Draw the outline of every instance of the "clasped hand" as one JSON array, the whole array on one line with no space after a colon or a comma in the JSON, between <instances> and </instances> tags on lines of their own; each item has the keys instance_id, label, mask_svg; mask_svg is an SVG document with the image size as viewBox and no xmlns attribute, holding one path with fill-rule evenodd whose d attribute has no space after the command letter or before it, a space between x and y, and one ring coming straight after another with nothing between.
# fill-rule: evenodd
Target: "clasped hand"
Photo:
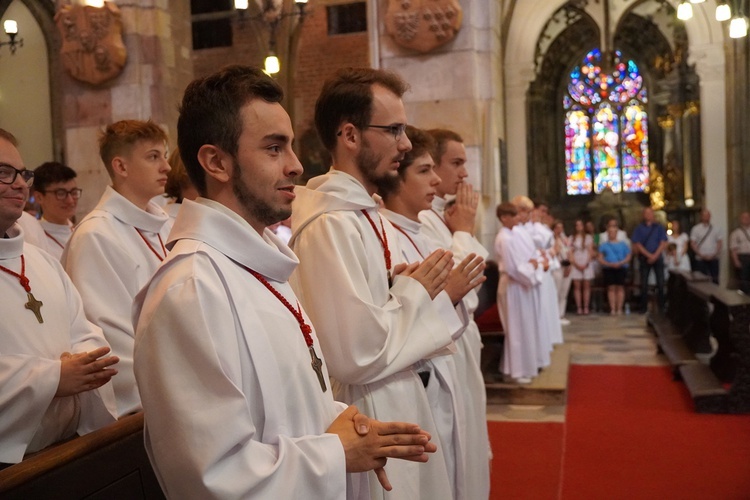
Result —
<instances>
[{"instance_id":1,"label":"clasped hand","mask_svg":"<svg viewBox=\"0 0 750 500\"><path fill-rule=\"evenodd\" d=\"M433 300L446 286L447 280L453 266L453 254L449 251L438 249L421 262L408 264L400 264L394 267L393 272L394 277L397 275L408 276L420 282Z\"/></svg>"},{"instance_id":2,"label":"clasped hand","mask_svg":"<svg viewBox=\"0 0 750 500\"><path fill-rule=\"evenodd\" d=\"M381 485L389 492L392 488L384 468L388 458L398 458L418 462L428 462L427 453L434 453L438 447L430 441L431 435L415 424L399 422L381 422L360 414L355 406L350 406L336 418L326 432L338 435L343 446L346 459L346 472L362 472L374 470Z\"/></svg>"},{"instance_id":3,"label":"clasped hand","mask_svg":"<svg viewBox=\"0 0 750 500\"><path fill-rule=\"evenodd\" d=\"M72 396L79 393L96 389L107 383L112 377L117 374L117 370L109 367L119 362L118 356L104 356L110 352L110 348L106 346L87 352L72 354L68 352L62 353L60 357L61 363L60 379L55 396L60 397Z\"/></svg>"}]
</instances>

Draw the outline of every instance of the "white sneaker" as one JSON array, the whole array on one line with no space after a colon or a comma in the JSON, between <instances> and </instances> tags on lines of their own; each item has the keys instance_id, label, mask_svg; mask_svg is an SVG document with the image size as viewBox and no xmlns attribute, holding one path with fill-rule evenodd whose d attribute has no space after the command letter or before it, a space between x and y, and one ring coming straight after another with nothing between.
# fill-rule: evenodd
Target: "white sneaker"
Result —
<instances>
[{"instance_id":1,"label":"white sneaker","mask_svg":"<svg viewBox=\"0 0 750 500\"><path fill-rule=\"evenodd\" d=\"M525 385L525 384L529 384L533 381L532 380L531 378L523 377L518 377L520 378L515 378L514 381L515 383Z\"/></svg>"},{"instance_id":2,"label":"white sneaker","mask_svg":"<svg viewBox=\"0 0 750 500\"><path fill-rule=\"evenodd\" d=\"M565 318L560 318L560 324L563 326L567 326L571 324L570 320L569 320Z\"/></svg>"}]
</instances>

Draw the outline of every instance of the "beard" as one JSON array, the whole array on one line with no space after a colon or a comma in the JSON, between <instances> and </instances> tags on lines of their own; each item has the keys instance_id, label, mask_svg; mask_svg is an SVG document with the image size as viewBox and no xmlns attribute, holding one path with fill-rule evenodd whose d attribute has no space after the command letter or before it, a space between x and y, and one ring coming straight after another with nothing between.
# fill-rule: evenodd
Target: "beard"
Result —
<instances>
[{"instance_id":1,"label":"beard","mask_svg":"<svg viewBox=\"0 0 750 500\"><path fill-rule=\"evenodd\" d=\"M377 174L377 168L383 159L383 155L376 154L370 146L369 142L363 136L362 147L356 157L355 162L366 181L375 186L378 194L393 192L398 189L400 182L397 172L387 172L384 174Z\"/></svg>"},{"instance_id":2,"label":"beard","mask_svg":"<svg viewBox=\"0 0 750 500\"><path fill-rule=\"evenodd\" d=\"M286 219L291 216L291 207L287 208L275 208L265 201L260 199L250 191L243 181L241 175L241 170L235 157L234 162L235 167L232 174L232 190L238 201L251 217L267 226L271 225Z\"/></svg>"}]
</instances>

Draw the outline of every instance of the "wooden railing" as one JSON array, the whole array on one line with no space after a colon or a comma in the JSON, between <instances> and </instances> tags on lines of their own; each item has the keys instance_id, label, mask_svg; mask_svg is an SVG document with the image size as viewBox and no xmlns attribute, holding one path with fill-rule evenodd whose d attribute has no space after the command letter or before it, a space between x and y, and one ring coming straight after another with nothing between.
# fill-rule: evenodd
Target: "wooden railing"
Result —
<instances>
[{"instance_id":1,"label":"wooden railing","mask_svg":"<svg viewBox=\"0 0 750 500\"><path fill-rule=\"evenodd\" d=\"M116 498L139 499L160 499L164 498L145 451L143 437L143 413L125 416L117 422L99 430L47 448L27 457L21 462L0 471L0 496L3 500L42 498L69 499L109 499Z\"/></svg>"},{"instance_id":2,"label":"wooden railing","mask_svg":"<svg viewBox=\"0 0 750 500\"><path fill-rule=\"evenodd\" d=\"M678 272L671 272L668 284L667 309L664 314L652 313L648 315L648 323L656 331L660 351L664 353L672 365L675 378L685 382L695 403L696 411L708 413L750 413L750 298L712 283L707 277L699 273ZM710 340L712 336L719 346L714 354Z\"/></svg>"}]
</instances>

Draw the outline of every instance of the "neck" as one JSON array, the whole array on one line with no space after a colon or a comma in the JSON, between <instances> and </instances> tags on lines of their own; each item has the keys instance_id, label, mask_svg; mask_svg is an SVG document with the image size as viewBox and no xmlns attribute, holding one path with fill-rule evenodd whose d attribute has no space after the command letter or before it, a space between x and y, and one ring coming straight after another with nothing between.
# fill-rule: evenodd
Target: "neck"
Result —
<instances>
[{"instance_id":1,"label":"neck","mask_svg":"<svg viewBox=\"0 0 750 500\"><path fill-rule=\"evenodd\" d=\"M356 163L353 158L340 160L341 159L334 158L332 168L350 175L359 181L364 187L370 197L377 192L377 186L367 180Z\"/></svg>"},{"instance_id":2,"label":"neck","mask_svg":"<svg viewBox=\"0 0 750 500\"><path fill-rule=\"evenodd\" d=\"M256 232L262 236L267 225L262 222L257 220L237 199L230 186L222 186L222 189L214 190L212 186L208 186L208 190L206 198L221 204L234 212L244 219Z\"/></svg>"},{"instance_id":3,"label":"neck","mask_svg":"<svg viewBox=\"0 0 750 500\"><path fill-rule=\"evenodd\" d=\"M419 212L412 210L408 207L407 207L397 196L386 201L385 202L385 207L389 210L393 212L401 215L415 222L419 222Z\"/></svg>"},{"instance_id":4,"label":"neck","mask_svg":"<svg viewBox=\"0 0 750 500\"><path fill-rule=\"evenodd\" d=\"M68 224L68 220L66 217L62 216L56 216L49 213L43 213L43 219L53 224L63 225L67 225Z\"/></svg>"},{"instance_id":5,"label":"neck","mask_svg":"<svg viewBox=\"0 0 750 500\"><path fill-rule=\"evenodd\" d=\"M122 196L142 210L147 212L147 207L149 203L151 198L146 198L127 186L121 185L113 185L113 189Z\"/></svg>"}]
</instances>

